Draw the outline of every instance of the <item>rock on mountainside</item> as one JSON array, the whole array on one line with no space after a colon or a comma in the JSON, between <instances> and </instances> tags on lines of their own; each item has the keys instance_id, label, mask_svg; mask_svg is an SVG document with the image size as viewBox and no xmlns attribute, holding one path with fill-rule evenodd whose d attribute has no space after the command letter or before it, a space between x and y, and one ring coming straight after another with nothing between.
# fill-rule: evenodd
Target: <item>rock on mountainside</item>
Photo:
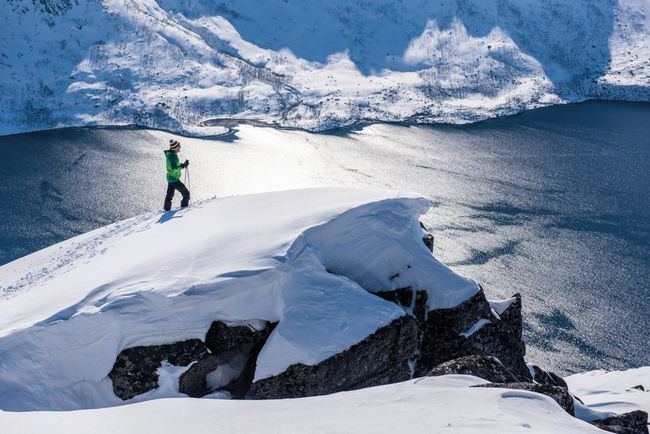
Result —
<instances>
[{"instance_id":1,"label":"rock on mountainside","mask_svg":"<svg viewBox=\"0 0 650 434\"><path fill-rule=\"evenodd\" d=\"M0 134L75 125L134 124L192 134L213 134L224 130L228 117L317 130L331 128L364 120L466 123L545 105L590 98L650 101L650 6L646 0L536 0L527 2L487 0L428 2L420 0L356 2L341 0L311 2L307 9L302 2L279 0L260 2L253 0L196 1L170 0L7 0L0 21L3 32L0 38Z\"/></svg>"},{"instance_id":2,"label":"rock on mountainside","mask_svg":"<svg viewBox=\"0 0 650 434\"><path fill-rule=\"evenodd\" d=\"M192 396L200 396L219 391L233 392L232 382L239 384L235 396L262 399L293 398L326 394L404 381L416 376L422 376L440 363L438 370L444 370L445 363L463 355L478 355L510 375L485 377L476 373L494 371L494 367L462 372L457 361L449 373L470 373L488 379L508 383L533 380L524 360L525 346L520 332L522 327L520 297L514 298L502 304L501 316L489 308L482 311L476 306L489 305L482 290L455 308L429 310L425 298L420 298L427 317L426 322L420 321L413 315L416 298L411 296L411 305L398 304L404 309L405 315L380 328L354 345L315 364L295 363L275 375L255 380L258 354L265 345L274 326L263 328L258 332L246 326L229 325L216 320L208 330L205 341L212 354L206 357L201 353L191 359L198 362L183 373L179 380L179 390ZM118 355L110 375L115 393L122 399L129 399L135 396L130 390L138 388L140 394L156 389L158 385L154 382L143 383L140 377L152 378L162 361L161 354L168 354L167 361L176 366L185 366L191 362L186 348L190 340L161 346L127 348ZM224 378L223 370L232 372L224 382L207 381L210 376ZM241 346L239 361L235 365L232 351ZM192 381L197 387L188 387L186 376L197 377ZM481 359L478 363L470 358L474 366L483 366L487 363ZM472 324L466 332L460 324ZM519 319L505 321L508 316Z\"/></svg>"}]
</instances>

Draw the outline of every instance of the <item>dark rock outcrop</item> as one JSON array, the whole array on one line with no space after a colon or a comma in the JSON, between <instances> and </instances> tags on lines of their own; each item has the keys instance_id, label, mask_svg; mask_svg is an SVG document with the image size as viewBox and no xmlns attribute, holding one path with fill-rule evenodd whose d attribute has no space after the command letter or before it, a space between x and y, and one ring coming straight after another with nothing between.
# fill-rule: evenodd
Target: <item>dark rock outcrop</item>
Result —
<instances>
[{"instance_id":1,"label":"dark rock outcrop","mask_svg":"<svg viewBox=\"0 0 650 434\"><path fill-rule=\"evenodd\" d=\"M390 301L401 306L402 307L409 308L413 301L413 290L409 287L405 288L399 288L395 290L391 291L381 291L374 294L378 296L385 300Z\"/></svg>"},{"instance_id":2,"label":"dark rock outcrop","mask_svg":"<svg viewBox=\"0 0 650 434\"><path fill-rule=\"evenodd\" d=\"M428 295L427 291L423 290L417 290L416 293L415 304L413 308L413 315L416 319L421 329L423 329L427 318L428 309L427 307Z\"/></svg>"},{"instance_id":3,"label":"dark rock outcrop","mask_svg":"<svg viewBox=\"0 0 650 434\"><path fill-rule=\"evenodd\" d=\"M567 389L559 386L546 385L524 382L516 382L514 383L490 383L473 386L471 387L488 387L503 388L529 391L543 394L550 397L554 400L568 413L573 416L575 415L574 405L572 396Z\"/></svg>"},{"instance_id":4,"label":"dark rock outcrop","mask_svg":"<svg viewBox=\"0 0 650 434\"><path fill-rule=\"evenodd\" d=\"M619 434L648 434L648 413L640 410L630 412L614 416L604 419L592 421L592 424L603 430Z\"/></svg>"},{"instance_id":5,"label":"dark rock outcrop","mask_svg":"<svg viewBox=\"0 0 650 434\"><path fill-rule=\"evenodd\" d=\"M249 353L248 360L241 374L222 389L230 392L234 399L242 399L246 396L251 386L255 374L257 358L264 345L266 340L277 324L278 323L271 323L267 328L266 338L257 342L252 344Z\"/></svg>"},{"instance_id":6,"label":"dark rock outcrop","mask_svg":"<svg viewBox=\"0 0 650 434\"><path fill-rule=\"evenodd\" d=\"M254 378L257 360L259 354L270 335L277 325L277 323L265 322L264 328L260 330L256 330L248 326L230 326L220 321L214 321L207 333L206 338L206 344L212 353L221 356L228 353L237 352L245 354L247 360L240 374L226 385L221 386L217 389L229 391L233 398L241 399L245 397Z\"/></svg>"},{"instance_id":7,"label":"dark rock outcrop","mask_svg":"<svg viewBox=\"0 0 650 434\"><path fill-rule=\"evenodd\" d=\"M256 330L248 325L230 326L223 322L219 321L213 321L206 335L205 344L212 353L216 355L230 351L242 345L251 343L255 344L264 343L276 325L266 322L265 327L261 330Z\"/></svg>"},{"instance_id":8,"label":"dark rock outcrop","mask_svg":"<svg viewBox=\"0 0 650 434\"><path fill-rule=\"evenodd\" d=\"M426 232L422 239L424 243L431 252L433 253L434 245L434 237L422 222L420 222L420 227Z\"/></svg>"},{"instance_id":9,"label":"dark rock outcrop","mask_svg":"<svg viewBox=\"0 0 650 434\"><path fill-rule=\"evenodd\" d=\"M498 359L521 379L527 381L532 378L524 360L525 348L522 336L521 298L518 293L514 296L516 300L498 318L494 313L481 288L475 295L454 308L433 310L428 312L423 328L423 334L420 357L416 365L415 376L423 376L433 367L450 360L469 355L481 355L492 356ZM482 327L477 327L482 320Z\"/></svg>"},{"instance_id":10,"label":"dark rock outcrop","mask_svg":"<svg viewBox=\"0 0 650 434\"><path fill-rule=\"evenodd\" d=\"M418 323L412 316L406 315L395 320L345 351L312 366L301 364L293 364L281 374L254 382L249 391L249 397L260 399L313 396L403 381L411 378L410 366L417 351L419 335Z\"/></svg>"},{"instance_id":11,"label":"dark rock outcrop","mask_svg":"<svg viewBox=\"0 0 650 434\"><path fill-rule=\"evenodd\" d=\"M158 387L158 378L157 369L162 366L162 362L166 360L171 364L177 366L187 366L192 362L202 359L208 354L204 343L198 339L191 339L171 344L148 346L140 346L128 348L120 352L108 376L112 379L114 393L123 400L129 399Z\"/></svg>"},{"instance_id":12,"label":"dark rock outcrop","mask_svg":"<svg viewBox=\"0 0 650 434\"><path fill-rule=\"evenodd\" d=\"M549 371L545 371L535 364L533 367L534 373L534 381L540 384L553 385L568 388L567 384L562 377L554 373Z\"/></svg>"},{"instance_id":13,"label":"dark rock outcrop","mask_svg":"<svg viewBox=\"0 0 650 434\"><path fill-rule=\"evenodd\" d=\"M422 239L424 243L431 252L433 253L434 245L434 239L433 235L428 233L428 234L424 235Z\"/></svg>"},{"instance_id":14,"label":"dark rock outcrop","mask_svg":"<svg viewBox=\"0 0 650 434\"><path fill-rule=\"evenodd\" d=\"M453 374L472 375L494 383L504 383L519 382L519 380L513 372L502 364L499 360L491 356L472 355L463 357L446 362L439 365L430 371L426 376L436 376Z\"/></svg>"},{"instance_id":15,"label":"dark rock outcrop","mask_svg":"<svg viewBox=\"0 0 650 434\"><path fill-rule=\"evenodd\" d=\"M211 392L207 385L207 381L206 378L209 373L215 371L218 366L217 357L213 354L207 354L207 355L195 363L179 377L179 391L192 397L201 397Z\"/></svg>"}]
</instances>

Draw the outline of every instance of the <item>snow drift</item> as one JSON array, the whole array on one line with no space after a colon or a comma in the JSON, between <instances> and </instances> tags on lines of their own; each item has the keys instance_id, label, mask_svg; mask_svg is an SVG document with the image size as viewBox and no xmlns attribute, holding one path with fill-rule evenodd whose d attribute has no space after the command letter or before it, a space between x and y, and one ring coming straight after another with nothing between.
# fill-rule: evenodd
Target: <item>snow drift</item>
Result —
<instances>
[{"instance_id":1,"label":"snow drift","mask_svg":"<svg viewBox=\"0 0 650 434\"><path fill-rule=\"evenodd\" d=\"M103 0L7 0L0 22L3 31L0 43L0 134L75 125L134 124L200 135L222 132L232 118L261 121L284 126L320 130L367 120L465 123L541 106L590 98L650 101L650 6L646 0L604 0L464 1L426 2L421 0L356 2L341 0L301 2L278 0L267 1Z\"/></svg>"},{"instance_id":2,"label":"snow drift","mask_svg":"<svg viewBox=\"0 0 650 434\"><path fill-rule=\"evenodd\" d=\"M0 430L5 434L21 434L25 432L47 432L52 434L152 432L163 434L175 434L181 432L209 432L218 427L219 433L285 433L289 432L393 434L397 432L418 433L527 433L562 434L603 433L603 431L568 414L548 397L533 392L469 387L486 382L476 377L453 375L455 376L430 377L394 384L325 396L287 400L251 401L234 401L201 399L164 399L118 407L70 412L44 412L0 413Z\"/></svg>"},{"instance_id":3,"label":"snow drift","mask_svg":"<svg viewBox=\"0 0 650 434\"><path fill-rule=\"evenodd\" d=\"M3 314L0 326L0 408L9 410L90 408L120 404L107 376L119 351L133 346L163 344L190 338L202 338L213 320L255 325L253 320L279 322L258 357L255 380L281 373L291 364L313 365L348 348L406 313L402 308L371 293L411 286L428 290L428 309L454 307L478 292L476 283L453 272L433 257L424 244L418 217L428 209L429 201L420 197L391 192L336 189L316 189L261 194L208 201L175 213L149 214L120 222L50 247L1 267L0 309ZM178 395L178 390L161 387L135 400ZM169 375L179 375L171 369L161 373L161 386Z\"/></svg>"}]
</instances>

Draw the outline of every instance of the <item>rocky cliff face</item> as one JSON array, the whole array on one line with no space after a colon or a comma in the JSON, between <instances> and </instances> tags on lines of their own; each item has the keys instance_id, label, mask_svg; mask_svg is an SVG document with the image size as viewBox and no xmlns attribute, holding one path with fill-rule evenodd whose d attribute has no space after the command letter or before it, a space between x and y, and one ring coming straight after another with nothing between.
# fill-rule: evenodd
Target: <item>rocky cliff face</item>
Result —
<instances>
[{"instance_id":1,"label":"rocky cliff face","mask_svg":"<svg viewBox=\"0 0 650 434\"><path fill-rule=\"evenodd\" d=\"M411 367L414 362L419 342L418 325L413 317L406 315L374 333L363 341L347 350L313 366L298 364L292 365L282 374L253 382L249 395L254 398L286 398L319 395L403 381L412 377Z\"/></svg>"},{"instance_id":2,"label":"rocky cliff face","mask_svg":"<svg viewBox=\"0 0 650 434\"><path fill-rule=\"evenodd\" d=\"M120 353L110 374L116 394L125 400L156 387L155 372L164 359L174 365L186 366L191 362L196 362L180 377L179 390L191 396L202 396L216 390L226 390L236 397L277 398L312 396L397 382L424 375L441 363L468 355L491 356L504 365L516 381L531 381L531 374L524 360L525 345L522 339L521 298L516 294L499 314L491 307L482 288L473 296L454 308L429 310L426 289L411 287L377 293L378 297L395 303L404 310L404 315L388 324L348 349L314 365L293 364L280 374L254 381L257 357L276 325L252 319L248 325L230 325L220 321L214 321L206 334L205 341L193 340L193 348L199 348L186 357L186 342L160 346L128 348ZM220 366L228 366L229 375L217 374ZM430 237L424 237L423 241L429 248ZM258 323L257 329L249 325Z\"/></svg>"},{"instance_id":3,"label":"rocky cliff face","mask_svg":"<svg viewBox=\"0 0 650 434\"><path fill-rule=\"evenodd\" d=\"M424 375L432 368L446 361L469 355L483 355L494 356L521 378L530 380L530 373L524 361L525 347L522 337L521 299L518 293L514 297L515 301L500 315L494 312L481 289L476 295L455 308L430 311L423 325L423 336L421 354L415 372L416 376Z\"/></svg>"}]
</instances>

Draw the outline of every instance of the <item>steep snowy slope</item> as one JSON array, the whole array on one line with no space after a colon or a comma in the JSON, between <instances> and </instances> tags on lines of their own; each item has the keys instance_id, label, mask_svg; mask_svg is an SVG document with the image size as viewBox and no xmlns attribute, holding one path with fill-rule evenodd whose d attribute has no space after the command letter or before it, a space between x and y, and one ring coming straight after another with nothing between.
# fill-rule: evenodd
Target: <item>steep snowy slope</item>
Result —
<instances>
[{"instance_id":1,"label":"steep snowy slope","mask_svg":"<svg viewBox=\"0 0 650 434\"><path fill-rule=\"evenodd\" d=\"M221 118L242 118L311 129L330 128L362 120L467 122L516 112L541 105L592 98L650 100L650 7L646 0L528 0L453 1L385 0L362 2L273 0L269 1L103 0L9 0L0 17L0 99L0 134L70 125L133 123L194 134L214 134L223 130Z\"/></svg>"},{"instance_id":2,"label":"steep snowy slope","mask_svg":"<svg viewBox=\"0 0 650 434\"><path fill-rule=\"evenodd\" d=\"M388 192L335 189L315 189L242 196L196 204L181 213L150 214L120 222L64 242L0 267L0 409L11 410L92 408L123 403L113 392L108 374L119 351L132 346L166 344L185 339L203 338L213 320L231 323L279 322L256 361L255 380L281 373L292 363L312 365L347 349L406 313L398 306L370 293L408 287L428 289L429 309L454 307L479 291L475 282L456 274L433 257L422 242L418 218L430 205L424 198ZM180 395L163 387L135 399Z\"/></svg>"}]
</instances>

